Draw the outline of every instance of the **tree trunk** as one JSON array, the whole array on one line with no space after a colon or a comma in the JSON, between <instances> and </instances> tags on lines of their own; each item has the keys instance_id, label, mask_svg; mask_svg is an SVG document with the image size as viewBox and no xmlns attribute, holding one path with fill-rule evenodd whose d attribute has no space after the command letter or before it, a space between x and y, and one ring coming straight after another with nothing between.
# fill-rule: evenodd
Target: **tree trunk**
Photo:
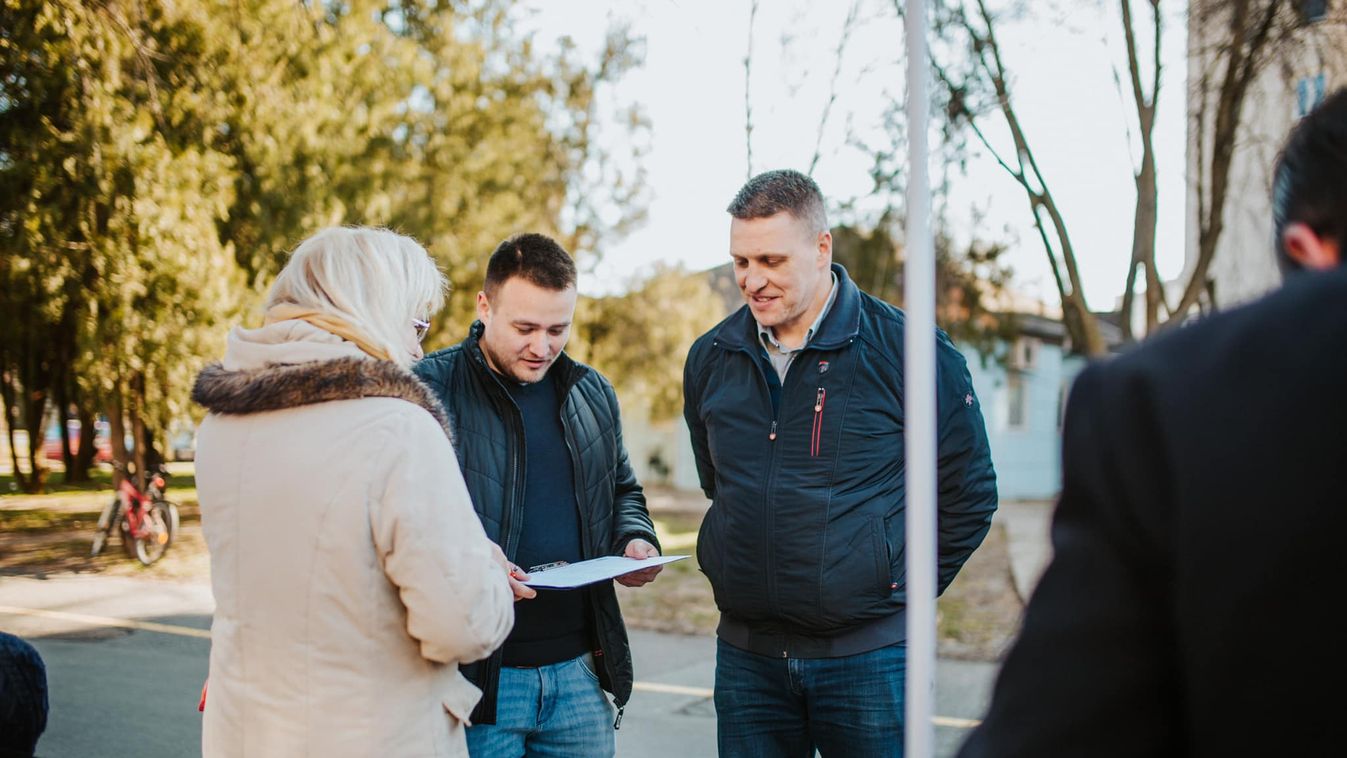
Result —
<instances>
[{"instance_id":1,"label":"tree trunk","mask_svg":"<svg viewBox=\"0 0 1347 758\"><path fill-rule=\"evenodd\" d=\"M1132 342L1134 338L1132 326L1132 315L1134 300L1134 289L1138 264L1134 243L1133 255L1129 263L1120 311L1121 317L1120 325L1124 342Z\"/></svg>"},{"instance_id":2,"label":"tree trunk","mask_svg":"<svg viewBox=\"0 0 1347 758\"><path fill-rule=\"evenodd\" d=\"M1137 179L1137 202L1134 225L1133 259L1144 271L1146 283L1145 299L1146 305L1146 334L1152 334L1160 322L1160 306L1164 299L1163 289L1156 270L1156 236L1158 197L1155 162L1150 140L1146 138L1141 172ZM1130 311L1124 314L1124 318L1130 322Z\"/></svg>"},{"instance_id":3,"label":"tree trunk","mask_svg":"<svg viewBox=\"0 0 1347 758\"><path fill-rule=\"evenodd\" d=\"M19 488L26 492L29 491L28 479L20 469L17 448L15 442L15 429L18 424L17 392L13 382L12 372L0 369L0 398L3 402L12 470L15 482Z\"/></svg>"},{"instance_id":4,"label":"tree trunk","mask_svg":"<svg viewBox=\"0 0 1347 758\"><path fill-rule=\"evenodd\" d=\"M1211 138L1211 157L1208 165L1202 145L1205 135L1199 130L1198 188L1210 187L1209 198L1198 198L1202 212L1199 223L1198 257L1191 276L1169 322L1178 324L1204 293L1210 295L1207 273L1224 228L1224 217L1233 153L1247 95L1255 75L1266 60L1269 50L1277 47L1271 41L1285 3L1272 0L1261 6L1261 14L1250 20L1256 9L1252 0L1235 0L1229 4L1231 37L1221 54L1225 64L1217 96L1215 121ZM1203 99L1198 108L1205 112L1206 88L1198 96Z\"/></svg>"},{"instance_id":5,"label":"tree trunk","mask_svg":"<svg viewBox=\"0 0 1347 758\"><path fill-rule=\"evenodd\" d=\"M114 486L119 485L125 475L129 461L128 451L125 444L125 419L123 411L122 383L117 381L108 396L107 408L105 412L109 420L110 441L116 466L114 466Z\"/></svg>"},{"instance_id":6,"label":"tree trunk","mask_svg":"<svg viewBox=\"0 0 1347 758\"><path fill-rule=\"evenodd\" d=\"M148 482L147 471L148 456L145 443L146 431L144 420L144 374L138 371L133 377L131 384L131 391L129 419L131 426L132 438L134 442L135 479L134 483L138 490L144 491Z\"/></svg>"},{"instance_id":7,"label":"tree trunk","mask_svg":"<svg viewBox=\"0 0 1347 758\"><path fill-rule=\"evenodd\" d=\"M53 383L53 402L56 409L58 429L61 448L62 461L64 469L63 480L68 483L70 482L70 473L74 465L74 455L71 447L69 430L67 422L67 410L69 406L66 394L66 388L64 377L59 377Z\"/></svg>"},{"instance_id":8,"label":"tree trunk","mask_svg":"<svg viewBox=\"0 0 1347 758\"><path fill-rule=\"evenodd\" d=\"M81 424L80 439L79 447L74 456L72 467L67 470L66 482L87 482L91 480L90 472L93 466L97 452L96 445L96 430L97 416L81 405L77 405L77 416Z\"/></svg>"},{"instance_id":9,"label":"tree trunk","mask_svg":"<svg viewBox=\"0 0 1347 758\"><path fill-rule=\"evenodd\" d=\"M25 396L22 402L25 415L25 424L29 437L28 456L30 468L30 477L26 491L32 494L41 494L44 490L48 471L43 464L44 431L43 426L47 404L46 392L42 390L30 390L25 386Z\"/></svg>"},{"instance_id":10,"label":"tree trunk","mask_svg":"<svg viewBox=\"0 0 1347 758\"><path fill-rule=\"evenodd\" d=\"M1158 0L1150 0L1153 28L1153 75L1148 96L1144 89L1141 77L1140 60L1131 10L1131 0L1120 0L1121 17L1126 45L1129 80L1137 114L1142 151L1141 164L1134 178L1137 192L1135 209L1132 254L1127 274L1122 313L1122 328L1125 339L1133 339L1132 325L1135 278L1139 267L1144 273L1146 284L1146 334L1151 333L1158 325L1160 305L1165 301L1155 264L1155 244L1158 197L1153 133L1161 81L1161 50L1163 30L1163 19Z\"/></svg>"}]
</instances>

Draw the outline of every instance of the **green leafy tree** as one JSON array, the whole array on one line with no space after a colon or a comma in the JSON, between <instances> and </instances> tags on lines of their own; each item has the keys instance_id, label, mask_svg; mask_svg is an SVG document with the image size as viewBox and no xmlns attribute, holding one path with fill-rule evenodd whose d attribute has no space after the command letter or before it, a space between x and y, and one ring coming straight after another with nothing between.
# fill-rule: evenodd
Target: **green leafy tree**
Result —
<instances>
[{"instance_id":1,"label":"green leafy tree","mask_svg":"<svg viewBox=\"0 0 1347 758\"><path fill-rule=\"evenodd\" d=\"M0 1L0 288L0 391L10 435L22 424L36 441L51 402L62 420L73 405L83 423L78 457L65 442L67 478L87 475L97 412L107 414L118 460L134 457L143 471L171 421L190 412L186 393L200 364L219 355L225 328L255 308L292 244L322 226L341 223L389 225L423 240L447 270L456 290L439 330L466 326L486 255L500 239L522 229L550 232L586 257L640 216L643 200L639 170L624 169L604 131L607 87L640 60L639 43L618 27L593 61L568 42L544 52L514 30L514 4L500 0L448 4L357 1L305 4L290 0ZM638 110L626 109L614 127L634 136L646 127ZM24 488L40 489L44 471L34 450Z\"/></svg>"},{"instance_id":2,"label":"green leafy tree","mask_svg":"<svg viewBox=\"0 0 1347 758\"><path fill-rule=\"evenodd\" d=\"M985 358L1000 357L1005 348L1018 334L1014 313L1003 313L993 307L996 296L1009 285L1012 272L1001 260L1005 245L977 240L960 249L947 234L938 233L935 240L937 324L957 342L975 349ZM833 228L834 259L845 266L853 279L862 290L899 307L903 306L904 247L896 237L896 220L885 217L872 228L864 229L846 225Z\"/></svg>"},{"instance_id":3,"label":"green leafy tree","mask_svg":"<svg viewBox=\"0 0 1347 758\"><path fill-rule=\"evenodd\" d=\"M220 322L231 315L233 268L220 243L217 226L229 204L231 161L209 143L222 108L215 76L222 50L212 45L202 5L146 3L6 3L5 104L0 123L3 180L8 190L0 210L0 238L11 280L26 271L29 282L7 339L22 365L42 368L17 373L29 403L25 410L31 439L38 440L48 392L85 407L83 429L92 432L92 407L102 406L112 423L114 447L120 448L123 428L134 436L137 467L142 472L154 451L152 432L183 411L188 380L204 354L218 350ZM94 446L81 447L85 466ZM40 474L26 487L40 488Z\"/></svg>"},{"instance_id":4,"label":"green leafy tree","mask_svg":"<svg viewBox=\"0 0 1347 758\"><path fill-rule=\"evenodd\" d=\"M724 302L715 294L705 273L689 273L680 267L661 266L647 277L637 282L626 295L582 299L577 308L576 325L570 351L608 376L621 395L626 415L641 410L654 422L675 418L682 410L682 374L685 357L694 340L726 316Z\"/></svg>"}]
</instances>

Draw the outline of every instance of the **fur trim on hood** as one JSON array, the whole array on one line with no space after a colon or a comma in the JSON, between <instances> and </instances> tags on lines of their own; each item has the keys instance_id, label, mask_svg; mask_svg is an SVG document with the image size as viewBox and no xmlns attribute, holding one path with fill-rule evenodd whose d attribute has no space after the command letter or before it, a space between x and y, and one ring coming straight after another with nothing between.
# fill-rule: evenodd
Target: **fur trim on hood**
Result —
<instances>
[{"instance_id":1,"label":"fur trim on hood","mask_svg":"<svg viewBox=\"0 0 1347 758\"><path fill-rule=\"evenodd\" d=\"M217 362L206 366L198 376L192 391L192 400L214 413L236 415L266 412L331 401L375 397L398 398L422 407L431 414L452 441L446 412L440 402L423 382L410 372L390 362L357 357L293 364L272 364L260 369L229 371Z\"/></svg>"}]
</instances>

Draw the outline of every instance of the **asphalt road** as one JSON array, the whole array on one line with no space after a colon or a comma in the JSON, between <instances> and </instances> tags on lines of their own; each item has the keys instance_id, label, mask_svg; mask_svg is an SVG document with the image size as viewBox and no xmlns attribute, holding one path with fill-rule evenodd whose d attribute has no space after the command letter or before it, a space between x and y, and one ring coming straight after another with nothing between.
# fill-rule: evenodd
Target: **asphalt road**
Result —
<instances>
[{"instance_id":1,"label":"asphalt road","mask_svg":"<svg viewBox=\"0 0 1347 758\"><path fill-rule=\"evenodd\" d=\"M0 577L0 629L26 637L40 652L47 664L51 701L49 725L37 748L40 758L94 758L98 757L175 758L199 754L200 718L196 705L207 669L210 599L207 587L111 577L63 577L46 580ZM709 692L714 673L714 639L636 631L632 633L638 684L617 736L618 756L689 758L715 755L715 718ZM977 718L985 706L995 670L994 665L941 660L937 673L938 755L950 755L967 733L967 720ZM125 619L135 628L111 626Z\"/></svg>"}]
</instances>

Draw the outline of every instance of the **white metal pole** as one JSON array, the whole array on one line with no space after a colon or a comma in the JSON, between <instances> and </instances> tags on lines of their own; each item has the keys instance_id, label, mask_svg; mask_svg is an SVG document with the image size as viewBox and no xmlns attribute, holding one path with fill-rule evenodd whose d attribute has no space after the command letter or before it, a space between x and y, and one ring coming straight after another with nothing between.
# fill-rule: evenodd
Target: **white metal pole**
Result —
<instances>
[{"instance_id":1,"label":"white metal pole","mask_svg":"<svg viewBox=\"0 0 1347 758\"><path fill-rule=\"evenodd\" d=\"M906 194L906 262L904 271L905 335L904 396L906 503L907 678L905 704L905 754L907 758L929 758L934 755L934 717L936 554L936 414L935 319L935 257L930 218L931 206L928 152L929 86L927 34L929 25L925 0L906 0L907 115L909 150L909 177Z\"/></svg>"}]
</instances>

